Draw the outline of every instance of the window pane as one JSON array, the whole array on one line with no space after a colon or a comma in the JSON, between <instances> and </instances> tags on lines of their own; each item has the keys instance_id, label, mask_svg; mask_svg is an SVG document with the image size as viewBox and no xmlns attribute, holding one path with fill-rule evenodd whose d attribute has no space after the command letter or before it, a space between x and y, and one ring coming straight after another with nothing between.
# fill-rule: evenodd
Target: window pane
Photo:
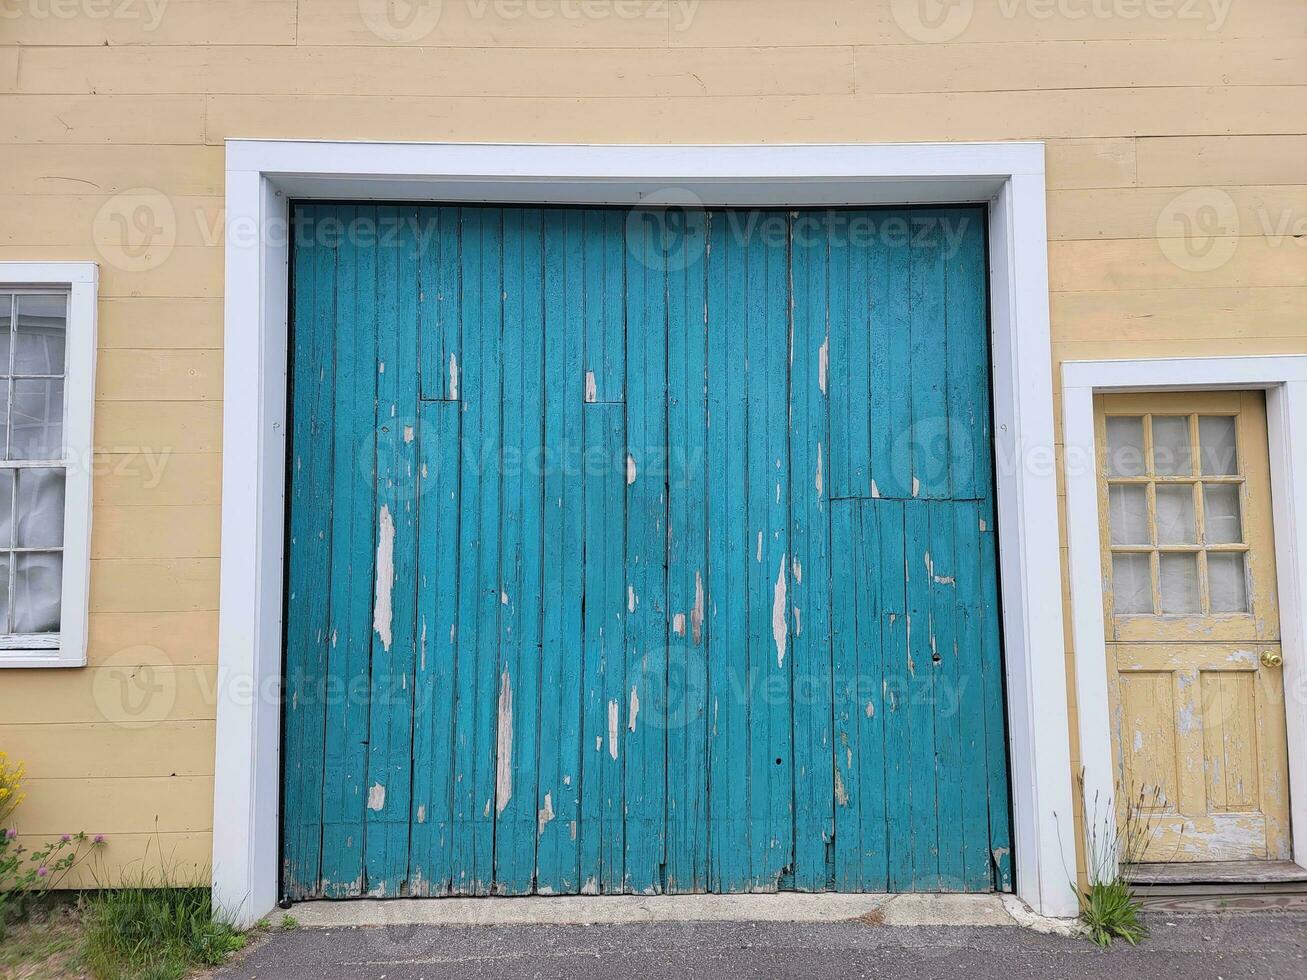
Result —
<instances>
[{"instance_id":1,"label":"window pane","mask_svg":"<svg viewBox=\"0 0 1307 980\"><path fill-rule=\"evenodd\" d=\"M38 633L59 631L60 623L60 604L62 577L62 555L58 553L19 553L13 556L15 562L13 607L14 611L14 633Z\"/></svg>"},{"instance_id":2,"label":"window pane","mask_svg":"<svg viewBox=\"0 0 1307 980\"><path fill-rule=\"evenodd\" d=\"M1149 555L1129 554L1114 554L1113 559L1113 581L1114 611L1116 615L1153 614L1153 607L1150 561Z\"/></svg>"},{"instance_id":3,"label":"window pane","mask_svg":"<svg viewBox=\"0 0 1307 980\"><path fill-rule=\"evenodd\" d=\"M1199 419L1200 454L1202 473L1206 475L1234 475L1238 474L1237 452L1236 419L1230 416L1204 416Z\"/></svg>"},{"instance_id":4,"label":"window pane","mask_svg":"<svg viewBox=\"0 0 1307 980\"><path fill-rule=\"evenodd\" d=\"M17 547L61 547L63 543L65 476L63 469L22 469L18 477Z\"/></svg>"},{"instance_id":5,"label":"window pane","mask_svg":"<svg viewBox=\"0 0 1307 980\"><path fill-rule=\"evenodd\" d=\"M1113 545L1147 545L1151 543L1148 521L1148 510L1146 488L1142 486L1128 485L1113 485L1109 489L1110 537Z\"/></svg>"},{"instance_id":6,"label":"window pane","mask_svg":"<svg viewBox=\"0 0 1307 980\"><path fill-rule=\"evenodd\" d=\"M1174 486L1156 485L1156 515L1159 544L1197 544L1197 533L1192 485Z\"/></svg>"},{"instance_id":7,"label":"window pane","mask_svg":"<svg viewBox=\"0 0 1307 980\"><path fill-rule=\"evenodd\" d=\"M1109 417L1106 422L1108 449L1108 471L1110 476L1142 476L1145 471L1145 458L1143 428L1143 419L1139 417Z\"/></svg>"},{"instance_id":8,"label":"window pane","mask_svg":"<svg viewBox=\"0 0 1307 980\"><path fill-rule=\"evenodd\" d=\"M1154 473L1164 476L1183 476L1192 474L1192 455L1189 420L1187 416L1154 416L1152 421Z\"/></svg>"},{"instance_id":9,"label":"window pane","mask_svg":"<svg viewBox=\"0 0 1307 980\"><path fill-rule=\"evenodd\" d=\"M1209 484L1204 487L1206 536L1206 544L1222 544L1239 543L1243 541L1239 500L1240 486L1231 484Z\"/></svg>"},{"instance_id":10,"label":"window pane","mask_svg":"<svg viewBox=\"0 0 1307 980\"><path fill-rule=\"evenodd\" d=\"M17 379L13 381L13 404L11 416L9 451L9 459L62 459L63 429L62 425L64 381L60 380Z\"/></svg>"},{"instance_id":11,"label":"window pane","mask_svg":"<svg viewBox=\"0 0 1307 980\"><path fill-rule=\"evenodd\" d=\"M10 470L0 470L0 548L9 548L13 546L12 533L12 511L14 482L14 472ZM7 588L6 582L0 582L0 588ZM0 623L0 633L5 629Z\"/></svg>"},{"instance_id":12,"label":"window pane","mask_svg":"<svg viewBox=\"0 0 1307 980\"><path fill-rule=\"evenodd\" d=\"M1209 588L1212 612L1217 613L1248 613L1248 602L1244 555L1240 553L1208 553L1208 566Z\"/></svg>"},{"instance_id":13,"label":"window pane","mask_svg":"<svg viewBox=\"0 0 1307 980\"><path fill-rule=\"evenodd\" d=\"M11 553L0 554L0 632L13 632L9 620L9 593L10 563L13 557Z\"/></svg>"},{"instance_id":14,"label":"window pane","mask_svg":"<svg viewBox=\"0 0 1307 980\"><path fill-rule=\"evenodd\" d=\"M1161 597L1161 607L1163 614L1191 614L1199 612L1199 596L1196 554L1164 554L1160 556L1159 582Z\"/></svg>"},{"instance_id":15,"label":"window pane","mask_svg":"<svg viewBox=\"0 0 1307 980\"><path fill-rule=\"evenodd\" d=\"M60 375L64 374L66 297L62 295L24 295L17 298L17 328L14 341L14 374L53 374Z\"/></svg>"},{"instance_id":16,"label":"window pane","mask_svg":"<svg viewBox=\"0 0 1307 980\"><path fill-rule=\"evenodd\" d=\"M7 376L9 372L13 294L0 292L0 376Z\"/></svg>"}]
</instances>

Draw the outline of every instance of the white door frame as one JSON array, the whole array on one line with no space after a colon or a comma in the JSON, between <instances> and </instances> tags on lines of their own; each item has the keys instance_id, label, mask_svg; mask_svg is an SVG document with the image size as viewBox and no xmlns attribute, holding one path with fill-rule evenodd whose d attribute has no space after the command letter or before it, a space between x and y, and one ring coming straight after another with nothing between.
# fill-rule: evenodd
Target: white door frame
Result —
<instances>
[{"instance_id":1,"label":"white door frame","mask_svg":"<svg viewBox=\"0 0 1307 980\"><path fill-rule=\"evenodd\" d=\"M1109 713L1107 643L1104 619L1104 572L1101 556L1093 395L1097 393L1162 391L1261 390L1266 391L1272 503L1287 722L1291 826L1294 862L1307 868L1307 686L1307 459L1307 355L1189 358L1065 362L1062 369L1063 426L1071 602L1080 742L1086 799L1105 801L1104 812L1115 813L1116 782Z\"/></svg>"},{"instance_id":2,"label":"white door frame","mask_svg":"<svg viewBox=\"0 0 1307 980\"><path fill-rule=\"evenodd\" d=\"M685 203L687 193L707 205L858 205L986 202L989 207L998 524L1012 783L1016 888L1020 896L1043 914L1075 914L1071 779L1053 441L1052 362L1049 336L1044 156L1042 143L694 146L492 145L228 140L226 173L224 440L213 891L217 904L246 924L272 908L278 896L280 689L282 646L288 294L288 198L315 198L519 203Z\"/></svg>"}]
</instances>

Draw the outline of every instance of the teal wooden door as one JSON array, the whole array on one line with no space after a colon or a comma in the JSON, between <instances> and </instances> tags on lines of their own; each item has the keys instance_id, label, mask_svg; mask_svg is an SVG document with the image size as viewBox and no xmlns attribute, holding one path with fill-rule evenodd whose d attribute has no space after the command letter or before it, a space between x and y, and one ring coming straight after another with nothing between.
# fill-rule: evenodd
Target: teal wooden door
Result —
<instances>
[{"instance_id":1,"label":"teal wooden door","mask_svg":"<svg viewBox=\"0 0 1307 980\"><path fill-rule=\"evenodd\" d=\"M1011 888L1009 801L997 586L983 209L636 213L620 210L303 205L297 208L293 263L282 879L288 897L731 892L763 890L976 891Z\"/></svg>"}]
</instances>

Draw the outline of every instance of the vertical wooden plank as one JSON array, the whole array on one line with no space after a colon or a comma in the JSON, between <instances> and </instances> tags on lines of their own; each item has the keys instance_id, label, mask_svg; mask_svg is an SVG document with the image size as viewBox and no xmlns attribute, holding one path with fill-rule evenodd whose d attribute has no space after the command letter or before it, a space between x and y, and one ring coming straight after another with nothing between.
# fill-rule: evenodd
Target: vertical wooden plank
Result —
<instances>
[{"instance_id":1,"label":"vertical wooden plank","mask_svg":"<svg viewBox=\"0 0 1307 980\"><path fill-rule=\"evenodd\" d=\"M910 349L912 380L910 389L911 427L904 441L895 443L900 455L910 450L912 457L912 496L927 499L946 499L950 493L949 415L947 397L944 303L945 267L941 211L913 212L910 218L914 232L909 261Z\"/></svg>"},{"instance_id":2,"label":"vertical wooden plank","mask_svg":"<svg viewBox=\"0 0 1307 980\"><path fill-rule=\"evenodd\" d=\"M505 695L498 706L497 783L495 850L495 892L503 894L530 894L535 880L537 822L544 794L537 798L537 776L542 564L541 544L543 482L541 468L543 441L543 261L541 212L537 209L512 208L504 210L503 287L505 324L503 335L503 476L501 590L499 650L501 684Z\"/></svg>"},{"instance_id":3,"label":"vertical wooden plank","mask_svg":"<svg viewBox=\"0 0 1307 980\"><path fill-rule=\"evenodd\" d=\"M934 725L938 836L939 888L945 892L965 891L963 802L964 774L962 767L960 711L964 710L965 678L960 669L957 654L956 584L959 571L955 553L953 512L968 505L948 501L932 501L928 504L930 531L929 559L923 570L929 578L932 669L934 680Z\"/></svg>"},{"instance_id":4,"label":"vertical wooden plank","mask_svg":"<svg viewBox=\"0 0 1307 980\"><path fill-rule=\"evenodd\" d=\"M626 837L625 890L642 895L661 891L665 850L666 729L661 721L666 709L667 600L666 595L666 350L667 338L666 273L650 260L658 255L659 215L634 215L627 228L627 320L626 373L628 466L626 552L628 593L626 685Z\"/></svg>"},{"instance_id":5,"label":"vertical wooden plank","mask_svg":"<svg viewBox=\"0 0 1307 980\"><path fill-rule=\"evenodd\" d=\"M364 860L368 894L379 897L401 895L407 880L412 760L413 695L415 657L416 531L417 464L416 459L417 346L417 243L412 208L378 207L378 309L380 326L377 333L375 426L377 449L377 509L367 788Z\"/></svg>"},{"instance_id":6,"label":"vertical wooden plank","mask_svg":"<svg viewBox=\"0 0 1307 980\"><path fill-rule=\"evenodd\" d=\"M793 552L791 586L795 616L792 640L794 789L794 887L803 891L826 889L832 879L831 847L835 834L831 699L832 685L831 517L828 508L828 482L823 469L829 454L830 330L828 325L827 244L825 236L791 234L794 306L790 398L790 532Z\"/></svg>"},{"instance_id":7,"label":"vertical wooden plank","mask_svg":"<svg viewBox=\"0 0 1307 980\"><path fill-rule=\"evenodd\" d=\"M900 212L883 212L878 221L877 258L871 265L871 342L872 496L901 499L913 496L910 447L912 418L910 395L913 385L908 279L910 267L910 249L906 241L893 233L898 223L906 228L906 217Z\"/></svg>"},{"instance_id":8,"label":"vertical wooden plank","mask_svg":"<svg viewBox=\"0 0 1307 980\"><path fill-rule=\"evenodd\" d=\"M967 891L992 890L994 881L989 844L989 782L987 776L986 737L987 693L984 683L984 658L985 646L982 589L986 581L982 565L983 557L980 542L980 509L974 501L957 504L953 510L953 528L957 568L956 579L957 607L957 655L959 679L960 763L963 775L962 811L963 863Z\"/></svg>"},{"instance_id":9,"label":"vertical wooden plank","mask_svg":"<svg viewBox=\"0 0 1307 980\"><path fill-rule=\"evenodd\" d=\"M714 891L739 891L749 881L748 836L747 720L748 647L747 636L747 564L751 553L745 510L745 471L741 448L745 442L745 273L742 252L728 212L711 214L708 292L709 322L709 556L708 607L710 802L710 888Z\"/></svg>"},{"instance_id":10,"label":"vertical wooden plank","mask_svg":"<svg viewBox=\"0 0 1307 980\"><path fill-rule=\"evenodd\" d=\"M297 898L318 894L322 843L324 739L324 693L330 654L328 607L321 597L330 591L330 562L331 496L320 491L331 479L333 444L331 410L333 401L336 282L336 252L312 233L320 222L337 220L334 207L308 208L308 235L297 244L295 256L295 290L291 453L293 470L287 607L285 736L288 749L284 771L283 881L286 892Z\"/></svg>"},{"instance_id":11,"label":"vertical wooden plank","mask_svg":"<svg viewBox=\"0 0 1307 980\"><path fill-rule=\"evenodd\" d=\"M539 747L539 801L548 793L555 818L538 828L537 859L537 889L546 894L575 893L580 887L580 846L572 831L580 819L582 678L581 671L585 466L583 416L584 296L584 252L580 213L547 209L543 214L545 261L545 444L551 449L545 477L543 621L541 674L542 684Z\"/></svg>"},{"instance_id":12,"label":"vertical wooden plank","mask_svg":"<svg viewBox=\"0 0 1307 980\"><path fill-rule=\"evenodd\" d=\"M416 896L441 896L449 894L452 878L455 825L453 817L454 769L454 698L457 687L456 620L458 590L459 474L461 406L455 401L423 401L419 406L419 473L417 582L418 650L414 690L414 748L409 892Z\"/></svg>"},{"instance_id":13,"label":"vertical wooden plank","mask_svg":"<svg viewBox=\"0 0 1307 980\"><path fill-rule=\"evenodd\" d=\"M882 526L888 514L892 527L898 528L898 505L874 500L859 501L859 536L848 543L856 564L855 586L857 641L857 687L852 693L851 711L856 722L857 755L854 761L858 775L858 808L860 823L860 870L857 891L884 891L888 884L889 841L886 808L886 780L890 753L896 749L885 744L885 703L883 635L886 628L882 604L886 578L898 579L899 567L882 565Z\"/></svg>"},{"instance_id":14,"label":"vertical wooden plank","mask_svg":"<svg viewBox=\"0 0 1307 980\"><path fill-rule=\"evenodd\" d=\"M947 222L946 299L947 396L949 408L949 461L952 500L973 499L990 494L992 485L991 427L984 212L976 210L944 211L941 221Z\"/></svg>"},{"instance_id":15,"label":"vertical wooden plank","mask_svg":"<svg viewBox=\"0 0 1307 980\"><path fill-rule=\"evenodd\" d=\"M416 217L419 237L420 311L420 341L419 360L421 397L425 399L458 400L460 327L459 306L459 220L457 208L422 207L418 209Z\"/></svg>"},{"instance_id":16,"label":"vertical wooden plank","mask_svg":"<svg viewBox=\"0 0 1307 980\"><path fill-rule=\"evenodd\" d=\"M882 682L885 694L885 738L888 755L886 782L886 809L889 845L888 890L892 892L913 890L914 868L910 783L913 772L910 750L912 712L908 644L910 632L905 570L905 503L898 501L881 503L878 525L880 540L882 647L885 669Z\"/></svg>"},{"instance_id":17,"label":"vertical wooden plank","mask_svg":"<svg viewBox=\"0 0 1307 980\"><path fill-rule=\"evenodd\" d=\"M579 834L581 891L586 894L621 894L624 881L624 761L620 731L621 703L625 690L625 600L624 531L626 480L624 420L622 406L611 402L585 406L583 417L586 453L584 511L584 618L583 655L584 693ZM542 821L554 811L550 805L541 809Z\"/></svg>"},{"instance_id":18,"label":"vertical wooden plank","mask_svg":"<svg viewBox=\"0 0 1307 980\"><path fill-rule=\"evenodd\" d=\"M907 597L907 671L906 686L908 703L909 814L908 830L912 841L913 889L919 891L938 891L938 838L933 697L935 693L931 643L931 581L925 570L930 548L928 508L923 501L905 503L905 573Z\"/></svg>"},{"instance_id":19,"label":"vertical wooden plank","mask_svg":"<svg viewBox=\"0 0 1307 980\"><path fill-rule=\"evenodd\" d=\"M668 650L667 892L701 892L707 889L707 812L706 703L707 671L704 606L707 566L706 405L706 248L707 216L702 213L672 213L673 233L686 243L689 266L668 271L668 530L667 534L668 600L671 622Z\"/></svg>"},{"instance_id":20,"label":"vertical wooden plank","mask_svg":"<svg viewBox=\"0 0 1307 980\"><path fill-rule=\"evenodd\" d=\"M329 595L330 635L329 678L341 696L328 699L325 732L327 746L322 788L323 806L322 879L325 897L362 895L369 702L367 696L371 657L373 582L375 556L376 434L375 430L376 374L376 249L359 249L355 236L343 235L337 247L336 384L332 418L336 445L331 482L333 515L330 546L331 588ZM339 206L335 214L344 225L375 221L375 208ZM316 497L322 496L322 486L306 488Z\"/></svg>"},{"instance_id":21,"label":"vertical wooden plank","mask_svg":"<svg viewBox=\"0 0 1307 980\"><path fill-rule=\"evenodd\" d=\"M831 636L834 682L834 846L834 885L840 891L862 891L861 753L858 739L860 728L855 714L859 673L859 579L861 523L864 514L859 499L843 498L831 501L831 538L839 543L832 556L830 581L831 599Z\"/></svg>"},{"instance_id":22,"label":"vertical wooden plank","mask_svg":"<svg viewBox=\"0 0 1307 980\"><path fill-rule=\"evenodd\" d=\"M616 210L590 210L583 213L585 324L583 389L585 402L624 402L625 332L622 285L624 278L624 230L627 212Z\"/></svg>"},{"instance_id":23,"label":"vertical wooden plank","mask_svg":"<svg viewBox=\"0 0 1307 980\"><path fill-rule=\"evenodd\" d=\"M829 245L829 316L831 327L831 451L828 465L831 493L834 497L866 497L871 495L870 453L871 399L870 371L871 359L870 300L868 274L872 254L864 244L851 242L844 223L851 215L863 220L865 214L851 211L842 217L838 235L832 232Z\"/></svg>"},{"instance_id":24,"label":"vertical wooden plank","mask_svg":"<svg viewBox=\"0 0 1307 980\"><path fill-rule=\"evenodd\" d=\"M981 578L980 632L983 646L982 683L984 694L987 772L989 785L990 849L994 869L995 887L1003 891L1011 891L1013 886L1010 796L1007 761L1005 707L1001 639L997 549L992 497L981 502L979 511Z\"/></svg>"}]
</instances>

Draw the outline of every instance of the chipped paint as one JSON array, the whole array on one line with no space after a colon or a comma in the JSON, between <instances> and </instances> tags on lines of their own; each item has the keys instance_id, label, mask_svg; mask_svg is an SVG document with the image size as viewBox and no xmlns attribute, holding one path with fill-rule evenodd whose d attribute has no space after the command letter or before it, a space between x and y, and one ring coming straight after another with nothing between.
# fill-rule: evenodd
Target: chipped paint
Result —
<instances>
[{"instance_id":1,"label":"chipped paint","mask_svg":"<svg viewBox=\"0 0 1307 980\"><path fill-rule=\"evenodd\" d=\"M555 814L552 801L552 794L547 791L544 797L543 805L538 811L538 835L542 835L548 823L555 819Z\"/></svg>"},{"instance_id":2,"label":"chipped paint","mask_svg":"<svg viewBox=\"0 0 1307 980\"><path fill-rule=\"evenodd\" d=\"M637 598L635 594L633 586L628 585L627 609L629 613L634 613L637 605Z\"/></svg>"},{"instance_id":3,"label":"chipped paint","mask_svg":"<svg viewBox=\"0 0 1307 980\"><path fill-rule=\"evenodd\" d=\"M760 563L762 560L763 533L760 529L757 534L756 555L756 561Z\"/></svg>"},{"instance_id":4,"label":"chipped paint","mask_svg":"<svg viewBox=\"0 0 1307 980\"><path fill-rule=\"evenodd\" d=\"M412 443L414 438L414 427L410 425L405 425L403 429L403 441L407 444Z\"/></svg>"},{"instance_id":5,"label":"chipped paint","mask_svg":"<svg viewBox=\"0 0 1307 980\"><path fill-rule=\"evenodd\" d=\"M873 478L870 487L872 499L880 499L880 492L876 482Z\"/></svg>"},{"instance_id":6,"label":"chipped paint","mask_svg":"<svg viewBox=\"0 0 1307 980\"><path fill-rule=\"evenodd\" d=\"M701 642L704 613L704 592L701 572L696 569L695 578L695 600L691 615L691 626L693 641L697 645Z\"/></svg>"},{"instance_id":7,"label":"chipped paint","mask_svg":"<svg viewBox=\"0 0 1307 980\"><path fill-rule=\"evenodd\" d=\"M626 461L626 481L628 486L635 483L637 476L637 465L632 455L628 453Z\"/></svg>"},{"instance_id":8,"label":"chipped paint","mask_svg":"<svg viewBox=\"0 0 1307 980\"><path fill-rule=\"evenodd\" d=\"M586 371L585 380L584 400L588 403L595 403L597 400L597 384L595 375L593 371Z\"/></svg>"},{"instance_id":9,"label":"chipped paint","mask_svg":"<svg viewBox=\"0 0 1307 980\"><path fill-rule=\"evenodd\" d=\"M640 703L637 688L632 686L630 694L629 715L628 726L630 732L635 733L640 707Z\"/></svg>"},{"instance_id":10,"label":"chipped paint","mask_svg":"<svg viewBox=\"0 0 1307 980\"><path fill-rule=\"evenodd\" d=\"M682 613L676 613L673 617L672 627L673 631L677 636L684 637L686 630L686 616Z\"/></svg>"},{"instance_id":11,"label":"chipped paint","mask_svg":"<svg viewBox=\"0 0 1307 980\"><path fill-rule=\"evenodd\" d=\"M912 494L913 498L918 498L920 491L920 480L914 476L912 480Z\"/></svg>"},{"instance_id":12,"label":"chipped paint","mask_svg":"<svg viewBox=\"0 0 1307 980\"><path fill-rule=\"evenodd\" d=\"M512 798L513 705L511 678L506 666L501 675L501 684L498 702L496 755L496 813L501 814Z\"/></svg>"},{"instance_id":13,"label":"chipped paint","mask_svg":"<svg viewBox=\"0 0 1307 980\"><path fill-rule=\"evenodd\" d=\"M786 611L787 597L786 562L788 557L783 555L781 559L776 583L774 589L772 612L772 629L774 641L776 646L778 666L783 666L786 651L787 637Z\"/></svg>"},{"instance_id":14,"label":"chipped paint","mask_svg":"<svg viewBox=\"0 0 1307 980\"><path fill-rule=\"evenodd\" d=\"M368 809L375 812L379 812L384 808L386 796L386 789L384 785L378 782L372 785L369 790L367 804Z\"/></svg>"},{"instance_id":15,"label":"chipped paint","mask_svg":"<svg viewBox=\"0 0 1307 980\"><path fill-rule=\"evenodd\" d=\"M849 803L849 799L838 765L834 769L834 791L837 804L842 807L847 807Z\"/></svg>"},{"instance_id":16,"label":"chipped paint","mask_svg":"<svg viewBox=\"0 0 1307 980\"><path fill-rule=\"evenodd\" d=\"M424 824L426 819L426 809L425 805L419 805L417 809L417 824Z\"/></svg>"},{"instance_id":17,"label":"chipped paint","mask_svg":"<svg viewBox=\"0 0 1307 980\"><path fill-rule=\"evenodd\" d=\"M615 761L618 757L619 706L617 700L613 699L608 702L608 745L610 757Z\"/></svg>"},{"instance_id":18,"label":"chipped paint","mask_svg":"<svg viewBox=\"0 0 1307 980\"><path fill-rule=\"evenodd\" d=\"M389 652L392 642L392 593L394 581L394 546L395 528L388 505L383 503L379 511L378 539L376 551L376 572L374 600L373 628L381 641L383 650Z\"/></svg>"},{"instance_id":19,"label":"chipped paint","mask_svg":"<svg viewBox=\"0 0 1307 980\"><path fill-rule=\"evenodd\" d=\"M458 362L455 354L451 351L449 361L449 400L454 401L459 400L459 371Z\"/></svg>"},{"instance_id":20,"label":"chipped paint","mask_svg":"<svg viewBox=\"0 0 1307 980\"><path fill-rule=\"evenodd\" d=\"M800 584L802 581L802 566L800 560L796 557L792 560L791 567L792 575L796 584Z\"/></svg>"},{"instance_id":21,"label":"chipped paint","mask_svg":"<svg viewBox=\"0 0 1307 980\"><path fill-rule=\"evenodd\" d=\"M829 336L827 336L819 349L818 364L818 375L819 389L822 395L827 395L827 385L829 362Z\"/></svg>"},{"instance_id":22,"label":"chipped paint","mask_svg":"<svg viewBox=\"0 0 1307 980\"><path fill-rule=\"evenodd\" d=\"M815 476L815 487L818 499L822 499L824 494L823 463L823 453L822 444L818 441L817 448L816 473Z\"/></svg>"}]
</instances>

